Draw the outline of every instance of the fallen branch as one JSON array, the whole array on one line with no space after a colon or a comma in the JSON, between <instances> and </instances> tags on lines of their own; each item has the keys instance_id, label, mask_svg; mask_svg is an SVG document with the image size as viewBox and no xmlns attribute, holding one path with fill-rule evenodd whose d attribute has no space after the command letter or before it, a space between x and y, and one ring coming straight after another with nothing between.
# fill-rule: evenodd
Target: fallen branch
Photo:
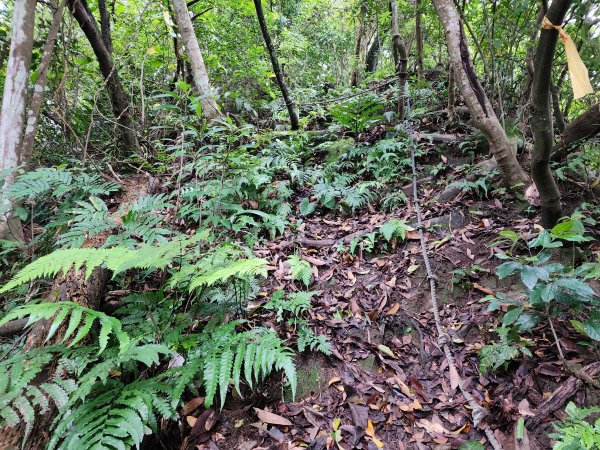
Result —
<instances>
[{"instance_id":1,"label":"fallen branch","mask_svg":"<svg viewBox=\"0 0 600 450\"><path fill-rule=\"evenodd\" d=\"M559 386L548 399L538 406L535 415L526 421L526 424L529 429L535 429L550 415L563 407L567 400L571 397L583 386L584 382L581 378L590 379L600 376L600 362L595 362L583 368L578 372L578 376L572 376Z\"/></svg>"},{"instance_id":2,"label":"fallen branch","mask_svg":"<svg viewBox=\"0 0 600 450\"><path fill-rule=\"evenodd\" d=\"M23 331L28 323L28 319L21 319L17 320L10 321L1 326L0 327L0 337L10 337L15 335Z\"/></svg>"}]
</instances>

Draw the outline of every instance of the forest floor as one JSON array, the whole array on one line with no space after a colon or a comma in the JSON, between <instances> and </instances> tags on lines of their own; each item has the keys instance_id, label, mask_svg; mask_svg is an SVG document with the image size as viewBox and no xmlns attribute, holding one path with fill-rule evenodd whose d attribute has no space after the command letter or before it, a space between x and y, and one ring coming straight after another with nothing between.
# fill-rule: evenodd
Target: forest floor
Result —
<instances>
[{"instance_id":1,"label":"forest floor","mask_svg":"<svg viewBox=\"0 0 600 450\"><path fill-rule=\"evenodd\" d=\"M287 228L283 236L253 250L269 262L269 276L258 297L249 307L248 319L253 323L277 329L280 335L293 334L285 323L277 321L276 313L259 307L279 288L289 292L303 290L300 282L291 279L287 256L297 253L313 267L312 291L316 291L309 313L311 326L330 341L332 355L306 351L298 359L298 392L294 401L276 377L245 399L232 396L220 413L200 407L202 399L191 399L182 412L190 427L176 430L186 436L182 448L213 449L379 449L455 449L471 439L487 443L481 428L475 427L468 403L458 389L452 389L447 363L440 348L432 311L431 296L417 231L409 231L406 240L385 251L345 253L337 243L343 243L346 249L353 238L373 230L393 217L415 224L415 209L411 203L390 215L370 208L355 217L332 213L310 218L297 217L295 232ZM495 373L480 373L478 351L486 344L497 339L495 329L502 317L487 310L486 296L499 293L514 297L522 296L522 287L512 278L500 282L494 272L500 261L494 255L498 249L490 245L502 230L510 229L531 236L535 229L535 214L525 213L528 203L508 195L491 198L463 193L448 201L439 201L439 195L447 185L432 177L419 185L429 255L437 283L443 329L451 336L456 365L466 388L489 412L483 423L490 425L504 449L549 448L550 421L561 417L565 401L540 420L543 424L527 431L523 440L514 438L517 419L533 417L537 408L561 385L574 380L559 358L556 346L547 324L541 324L535 331L537 338L530 348L533 356L521 358ZM557 319L555 327L568 363L584 366L599 359L589 348L578 344L577 332ZM577 388L566 397L576 396L579 404L598 404L598 390ZM453 174L460 161L454 165L450 150L446 169ZM425 150L434 148L434 144L424 144ZM410 199L410 185L405 189Z\"/></svg>"}]
</instances>

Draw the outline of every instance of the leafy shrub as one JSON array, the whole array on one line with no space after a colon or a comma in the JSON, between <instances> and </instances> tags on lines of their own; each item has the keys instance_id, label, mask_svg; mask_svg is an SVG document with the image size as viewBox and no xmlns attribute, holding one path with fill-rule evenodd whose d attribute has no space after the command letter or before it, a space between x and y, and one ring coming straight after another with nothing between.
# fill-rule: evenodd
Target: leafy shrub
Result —
<instances>
[{"instance_id":1,"label":"leafy shrub","mask_svg":"<svg viewBox=\"0 0 600 450\"><path fill-rule=\"evenodd\" d=\"M500 279L516 274L525 288L526 300L512 298L500 293L484 299L490 301L488 311L498 310L503 303L508 305L508 311L503 315L500 343L482 349L482 369L495 369L510 359L524 352L520 346L518 337L514 337L512 331L519 333L530 332L541 319L551 320L554 315L576 312L581 320L570 320L575 329L593 340L600 340L600 316L598 309L600 299L585 279L598 276L598 263L590 263L574 267L567 263L553 262L551 250L561 247L566 243L578 243L590 240L585 234L582 215L575 213L571 218L564 220L551 229L542 231L538 236L526 243L529 250L539 249L538 253L527 256L513 256L513 250L523 239L520 235L512 231L501 231L499 241L511 243L511 249L506 253L497 253L497 257L506 261L497 268L496 273Z\"/></svg>"}]
</instances>

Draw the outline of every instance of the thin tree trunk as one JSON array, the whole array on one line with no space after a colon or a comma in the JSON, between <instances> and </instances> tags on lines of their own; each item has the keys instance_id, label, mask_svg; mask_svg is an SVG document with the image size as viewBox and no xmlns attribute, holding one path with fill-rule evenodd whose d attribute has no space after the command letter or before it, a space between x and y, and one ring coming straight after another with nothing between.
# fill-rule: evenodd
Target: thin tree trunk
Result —
<instances>
[{"instance_id":1,"label":"thin tree trunk","mask_svg":"<svg viewBox=\"0 0 600 450\"><path fill-rule=\"evenodd\" d=\"M554 147L551 160L561 160L574 148L574 144L581 140L596 136L600 134L600 103L596 103L574 120L567 124L563 133L562 133L560 142Z\"/></svg>"},{"instance_id":2,"label":"thin tree trunk","mask_svg":"<svg viewBox=\"0 0 600 450\"><path fill-rule=\"evenodd\" d=\"M422 16L422 0L415 0L415 23L416 45L416 67L417 75L421 80L423 77L424 70L423 59L423 39Z\"/></svg>"},{"instance_id":3,"label":"thin tree trunk","mask_svg":"<svg viewBox=\"0 0 600 450\"><path fill-rule=\"evenodd\" d=\"M380 47L379 36L376 32L374 40L367 53L365 64L365 71L368 73L374 73L377 67L377 62L378 56L380 52Z\"/></svg>"},{"instance_id":4,"label":"thin tree trunk","mask_svg":"<svg viewBox=\"0 0 600 450\"><path fill-rule=\"evenodd\" d=\"M404 93L406 82L408 75L407 71L408 61L408 52L399 35L398 18L398 14L397 5L395 0L391 0L390 4L391 12L392 41L393 46L398 56L398 62L396 66L396 73L398 77L398 105L397 107L400 120L404 118Z\"/></svg>"},{"instance_id":5,"label":"thin tree trunk","mask_svg":"<svg viewBox=\"0 0 600 450\"><path fill-rule=\"evenodd\" d=\"M254 0L255 7L262 34L270 57L274 73L283 97L290 117L290 121L292 130L297 130L299 127L299 121L298 116L295 110L294 104L291 98L285 81L284 76L277 58L276 52L269 33L262 6L261 0Z\"/></svg>"},{"instance_id":6,"label":"thin tree trunk","mask_svg":"<svg viewBox=\"0 0 600 450\"><path fill-rule=\"evenodd\" d=\"M85 0L69 0L69 7L73 16L86 36L95 54L98 61L100 70L105 79L111 99L113 113L117 120L120 126L124 145L128 151L138 150L139 145L129 111L129 99L123 88L119 77L113 62L112 56L105 44L95 19L89 9Z\"/></svg>"},{"instance_id":7,"label":"thin tree trunk","mask_svg":"<svg viewBox=\"0 0 600 450\"><path fill-rule=\"evenodd\" d=\"M535 141L531 165L532 176L540 196L542 225L547 228L554 226L560 218L562 214L559 191L550 168L550 157L553 145L554 136L550 95L552 68L558 36L558 31L554 29L541 29L534 61L534 75L532 87L532 127ZM551 23L561 25L571 3L570 0L554 0L548 10L546 16Z\"/></svg>"},{"instance_id":8,"label":"thin tree trunk","mask_svg":"<svg viewBox=\"0 0 600 450\"><path fill-rule=\"evenodd\" d=\"M57 0L51 0L51 6L54 10L53 17L42 52L42 56L38 70L38 75L33 90L29 107L27 111L27 125L26 125L20 161L20 166L26 166L30 163L34 147L40 109L44 98L45 89L48 77L47 77L55 42L60 28L63 13L66 0L60 0L60 4L57 4Z\"/></svg>"},{"instance_id":9,"label":"thin tree trunk","mask_svg":"<svg viewBox=\"0 0 600 450\"><path fill-rule=\"evenodd\" d=\"M25 116L25 108L34 36L35 12L36 0L23 0L14 2L11 45L7 67L0 114L0 170L6 170L11 171L4 180L2 191L14 183L16 169L19 163ZM0 216L0 239L17 239L21 237L19 218L13 215L13 205L11 201L3 197L0 190L0 208L3 212Z\"/></svg>"},{"instance_id":10,"label":"thin tree trunk","mask_svg":"<svg viewBox=\"0 0 600 450\"><path fill-rule=\"evenodd\" d=\"M449 120L453 120L454 116L454 109L456 100L455 99L455 78L453 69L451 64L449 68L448 85L448 114Z\"/></svg>"},{"instance_id":11,"label":"thin tree trunk","mask_svg":"<svg viewBox=\"0 0 600 450\"><path fill-rule=\"evenodd\" d=\"M222 119L223 116L216 103L209 81L208 75L204 61L193 26L185 0L172 0L175 20L185 48L185 51L189 59L193 76L194 84L201 97L200 100L203 115L209 120Z\"/></svg>"},{"instance_id":12,"label":"thin tree trunk","mask_svg":"<svg viewBox=\"0 0 600 450\"><path fill-rule=\"evenodd\" d=\"M490 149L497 162L504 182L509 186L521 185L529 179L521 167L516 157L516 147L508 139L475 73L471 59L469 55L466 39L457 10L452 0L433 0L437 13L444 27L446 34L448 50L456 81L467 106L476 125L486 137L490 145Z\"/></svg>"},{"instance_id":13,"label":"thin tree trunk","mask_svg":"<svg viewBox=\"0 0 600 450\"><path fill-rule=\"evenodd\" d=\"M367 11L365 2L361 1L360 7L360 11L355 33L356 35L355 39L354 58L350 82L350 86L357 87L359 83L359 65L362 43L363 36L365 27L364 22L366 19L366 15Z\"/></svg>"},{"instance_id":14,"label":"thin tree trunk","mask_svg":"<svg viewBox=\"0 0 600 450\"><path fill-rule=\"evenodd\" d=\"M98 0L98 7L100 15L100 25L101 29L102 39L106 48L111 55L113 54L113 46L111 34L111 27L110 16L106 6L106 0Z\"/></svg>"}]
</instances>

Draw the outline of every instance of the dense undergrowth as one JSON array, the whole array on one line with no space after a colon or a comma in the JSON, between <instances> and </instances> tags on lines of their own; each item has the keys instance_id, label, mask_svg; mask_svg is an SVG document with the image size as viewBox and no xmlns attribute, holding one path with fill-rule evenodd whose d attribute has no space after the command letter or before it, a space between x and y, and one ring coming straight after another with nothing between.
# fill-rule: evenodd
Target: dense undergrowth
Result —
<instances>
[{"instance_id":1,"label":"dense undergrowth","mask_svg":"<svg viewBox=\"0 0 600 450\"><path fill-rule=\"evenodd\" d=\"M0 325L25 318L29 327L46 320L50 324L45 346L25 352L14 351L23 343L20 335L2 342L0 362L0 418L4 424L24 424L28 433L36 423L36 416L53 407L59 411L51 425L51 448L124 448L141 444L147 434L160 434L163 419L176 419L183 403L200 396L207 408L224 408L232 388L240 398L252 398L253 390L267 379L294 395L297 382L295 354L310 350L331 354L330 341L307 319L312 297L313 267L290 248L284 268L296 291L278 290L269 296L261 288L272 267L254 252L258 246L280 237L293 242L309 217L330 215L359 216L370 211L391 211L393 217L373 230L336 247L338 254L388 253L414 229L392 213L410 207L405 186L410 183L410 141L405 123L394 121L393 89L340 101L322 112L321 128L295 133L262 131L251 125L238 126L230 119L215 125L196 127L185 112L196 104L183 96L168 95L157 108L171 125L155 143L155 156L129 161L147 175L124 175L122 180L76 165L42 168L20 174L16 183L3 193L19 203L17 213L24 225L25 241L2 241L0 257L8 270L2 273L4 306ZM518 273L527 297L511 298L499 294L491 300L490 310L505 308L498 331L499 341L481 349L481 371L501 369L516 358L528 357L533 328L560 315L568 317L586 345L595 346L600 338L599 298L587 282L600 279L599 265L588 250L569 261L554 262L551 251L559 246L585 245L593 239L597 205L591 203L550 231L534 232L503 231L499 241L490 243L505 262L497 268L500 279ZM477 161L479 149L466 138L456 150L465 163L457 172L450 168L445 149L421 145L416 150L422 172L443 186L457 174L466 174L454 182L470 199L510 195L497 182L496 171L470 182L467 174ZM109 297L116 300L90 309L58 294L68 278L80 279L107 272ZM414 90L415 115L434 106L427 88ZM255 311L273 311L276 321L263 324ZM560 428L563 441L570 431L576 422ZM596 146L580 156L582 164L589 159ZM148 176L154 183L148 190Z\"/></svg>"}]
</instances>

